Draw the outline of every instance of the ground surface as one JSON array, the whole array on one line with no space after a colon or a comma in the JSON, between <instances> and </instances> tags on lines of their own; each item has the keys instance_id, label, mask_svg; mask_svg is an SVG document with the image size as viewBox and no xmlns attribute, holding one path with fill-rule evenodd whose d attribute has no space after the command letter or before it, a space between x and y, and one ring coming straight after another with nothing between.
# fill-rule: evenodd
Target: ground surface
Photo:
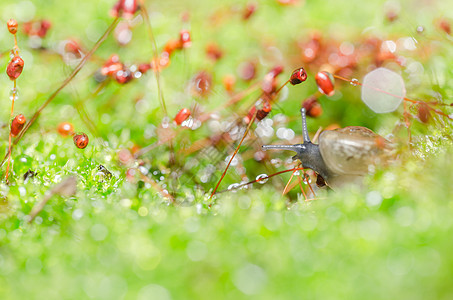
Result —
<instances>
[{"instance_id":1,"label":"ground surface","mask_svg":"<svg viewBox=\"0 0 453 300\"><path fill-rule=\"evenodd\" d=\"M11 185L1 184L0 191L5 197L0 208L0 299L297 299L452 299L453 258L450 253L453 246L452 125L440 117L426 125L414 118L412 151L403 141L401 159L389 169L379 169L367 178L364 188L352 187L336 192L320 192L317 200L305 202L295 187L286 197L281 195L290 173L235 193L221 193L212 203L207 197L223 170L224 163L213 164L216 176L199 185L190 179L201 174L210 163L206 158L176 181L169 174L169 149L165 144L149 152L142 160L150 178L165 188L177 190L176 204L163 197L154 184L126 180L127 167L118 162L118 150L138 145L142 147L156 142L155 130L163 118L153 74L123 86L112 82L96 97L89 96L96 88L92 75L112 53L118 53L127 64L149 60L152 47L145 26L139 24L133 31L132 43L120 48L113 38L108 38L73 82L45 109L37 122L13 151L14 171ZM257 77L261 78L276 62L285 65L285 76L289 76L290 70L303 64L299 59L296 40L303 40L314 29L340 41L349 40L358 43L370 30L384 40L416 35L415 28L423 24L426 35L416 36L421 52L404 53L409 60L422 62L418 81L404 73L409 96L418 99L440 99L449 104L453 98L452 44L452 39L435 26L439 17L453 18L446 2L406 1L400 4L400 18L392 24L385 20L386 4L382 1L349 1L346 7L336 1L313 1L293 7L280 6L274 1L261 1L255 14L245 24L230 6L230 1L214 6L213 2L154 1L148 5L159 49L182 28L181 13L189 11L193 45L186 52L176 55L161 77L170 117L194 101L185 91L186 82L197 70L206 69L214 74L214 90L207 100L198 100L205 109L217 109L228 97L221 84L224 74L234 74L242 61L255 57L263 64ZM42 45L56 50L59 39L75 38L89 49L112 21L108 13L114 1L7 1L0 3L1 24L13 16L21 22L33 19L49 19L53 25ZM17 83L21 93L14 110L29 117L72 70L52 51L31 50L27 37L20 33L19 43L26 66ZM333 123L367 126L382 134L388 134L402 117L402 108L393 114L377 115L365 108L355 87L343 84L337 101L319 98L325 113L319 120L309 120L310 132ZM300 138L300 120L297 112L303 99L317 90L311 71L306 85L289 88L288 98L270 115L285 114L289 119L288 127ZM48 190L69 175L77 177L77 193L71 197L53 196L32 224L27 224L27 216L35 204L42 200ZM2 73L0 80L0 119L2 123L0 147L5 154L7 147L11 81ZM77 149L69 138L61 138L55 129L61 121L71 121L78 131L85 131L90 137L90 145L84 150ZM209 131L203 126L199 131L178 131L176 150L208 135ZM203 48L210 40L219 43L226 54L217 64L207 61ZM244 159L249 179L268 171L252 159L255 150L249 148L251 155ZM11 48L13 39L3 24L0 28L0 48L2 52ZM95 130L89 127L75 104L81 101L96 126ZM222 184L221 189L241 179L232 168ZM102 163L113 175L111 180L99 174L97 168ZM25 183L21 177L29 168L39 173ZM359 78L367 71L363 64L353 75ZM221 110L221 117L230 118L235 110ZM178 164L184 165L189 158L177 153ZM7 54L0 61L2 71L10 59ZM219 19L214 27L210 18L216 10ZM273 156L286 160L289 154L273 152ZM238 92L250 84L238 81ZM246 2L236 1L241 11Z\"/></svg>"}]
</instances>

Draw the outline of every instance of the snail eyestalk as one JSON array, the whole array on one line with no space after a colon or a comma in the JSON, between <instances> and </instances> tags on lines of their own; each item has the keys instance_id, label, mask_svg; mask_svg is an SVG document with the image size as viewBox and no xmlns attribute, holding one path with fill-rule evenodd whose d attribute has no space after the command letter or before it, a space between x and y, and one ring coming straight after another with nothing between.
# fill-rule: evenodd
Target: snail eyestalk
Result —
<instances>
[{"instance_id":1,"label":"snail eyestalk","mask_svg":"<svg viewBox=\"0 0 453 300\"><path fill-rule=\"evenodd\" d=\"M298 151L298 147L295 145L263 145L262 148L262 150L282 150L288 150L296 152Z\"/></svg>"},{"instance_id":2,"label":"snail eyestalk","mask_svg":"<svg viewBox=\"0 0 453 300\"><path fill-rule=\"evenodd\" d=\"M303 142L306 143L311 143L308 132L307 124L306 119L306 110L305 108L301 108L300 113L301 111L302 124L303 138Z\"/></svg>"}]
</instances>

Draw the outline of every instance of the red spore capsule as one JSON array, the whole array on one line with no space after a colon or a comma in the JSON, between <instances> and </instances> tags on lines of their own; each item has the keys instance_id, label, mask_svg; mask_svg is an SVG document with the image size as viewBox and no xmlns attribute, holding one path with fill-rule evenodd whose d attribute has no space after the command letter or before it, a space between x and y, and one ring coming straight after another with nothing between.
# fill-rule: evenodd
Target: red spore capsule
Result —
<instances>
[{"instance_id":1,"label":"red spore capsule","mask_svg":"<svg viewBox=\"0 0 453 300\"><path fill-rule=\"evenodd\" d=\"M115 16L113 17L118 17L122 12L122 16L127 19L131 19L138 9L138 5L137 0L120 0L115 3L115 4L111 10L111 15Z\"/></svg>"},{"instance_id":2,"label":"red spore capsule","mask_svg":"<svg viewBox=\"0 0 453 300\"><path fill-rule=\"evenodd\" d=\"M255 12L257 10L257 6L256 3L248 3L246 6L242 16L244 20L248 20Z\"/></svg>"},{"instance_id":3,"label":"red spore capsule","mask_svg":"<svg viewBox=\"0 0 453 300\"><path fill-rule=\"evenodd\" d=\"M66 41L64 46L64 50L66 53L70 53L79 58L81 57L81 53L82 51L81 47L78 42L72 39L70 39Z\"/></svg>"},{"instance_id":4,"label":"red spore capsule","mask_svg":"<svg viewBox=\"0 0 453 300\"><path fill-rule=\"evenodd\" d=\"M129 70L121 70L117 72L116 71L115 77L116 81L120 84L125 84L129 82L133 79L133 75L131 71Z\"/></svg>"},{"instance_id":5,"label":"red spore capsule","mask_svg":"<svg viewBox=\"0 0 453 300\"><path fill-rule=\"evenodd\" d=\"M151 64L149 63L143 63L138 66L139 73L140 71L143 74L147 73L147 71L151 69Z\"/></svg>"},{"instance_id":6,"label":"red spore capsule","mask_svg":"<svg viewBox=\"0 0 453 300\"><path fill-rule=\"evenodd\" d=\"M249 81L256 77L256 64L252 62L242 62L238 67L238 74L240 78L246 81Z\"/></svg>"},{"instance_id":7,"label":"red spore capsule","mask_svg":"<svg viewBox=\"0 0 453 300\"><path fill-rule=\"evenodd\" d=\"M21 131L23 129L25 122L26 124L26 119L24 115L20 114L13 119L11 126L11 135L14 137L18 135Z\"/></svg>"},{"instance_id":8,"label":"red spore capsule","mask_svg":"<svg viewBox=\"0 0 453 300\"><path fill-rule=\"evenodd\" d=\"M321 71L320 73L319 71L315 77L316 82L318 86L319 91L324 94L328 96L330 96L334 95L335 91L334 86L334 79L331 73L325 71Z\"/></svg>"},{"instance_id":9,"label":"red spore capsule","mask_svg":"<svg viewBox=\"0 0 453 300\"><path fill-rule=\"evenodd\" d=\"M207 57L213 60L214 61L216 61L222 58L223 54L223 53L219 46L215 43L209 43L206 47L205 49Z\"/></svg>"},{"instance_id":10,"label":"red spore capsule","mask_svg":"<svg viewBox=\"0 0 453 300\"><path fill-rule=\"evenodd\" d=\"M68 136L72 135L74 132L74 128L72 124L68 122L63 122L58 125L58 130L59 134L60 134L65 137Z\"/></svg>"},{"instance_id":11,"label":"red spore capsule","mask_svg":"<svg viewBox=\"0 0 453 300\"><path fill-rule=\"evenodd\" d=\"M10 78L12 80L16 80L21 74L24 66L24 62L22 58L18 56L14 56L12 60L10 62L7 67L7 74Z\"/></svg>"},{"instance_id":12,"label":"red spore capsule","mask_svg":"<svg viewBox=\"0 0 453 300\"><path fill-rule=\"evenodd\" d=\"M193 95L199 97L207 97L211 90L212 86L212 76L208 73L205 71L201 71L194 76L191 81L191 90Z\"/></svg>"},{"instance_id":13,"label":"red spore capsule","mask_svg":"<svg viewBox=\"0 0 453 300\"><path fill-rule=\"evenodd\" d=\"M283 66L277 66L273 68L268 74L275 78L277 76L283 72Z\"/></svg>"},{"instance_id":14,"label":"red spore capsule","mask_svg":"<svg viewBox=\"0 0 453 300\"><path fill-rule=\"evenodd\" d=\"M439 25L440 29L444 31L446 33L450 35L451 33L451 26L449 22L445 19L442 19L439 23Z\"/></svg>"},{"instance_id":15,"label":"red spore capsule","mask_svg":"<svg viewBox=\"0 0 453 300\"><path fill-rule=\"evenodd\" d=\"M236 77L235 79L234 75L226 75L225 77L224 75L223 81L222 79L224 87L227 92L233 92L236 81Z\"/></svg>"},{"instance_id":16,"label":"red spore capsule","mask_svg":"<svg viewBox=\"0 0 453 300\"><path fill-rule=\"evenodd\" d=\"M169 53L167 54L170 55L176 50L179 49L181 49L183 46L180 40L172 39L165 44L163 52Z\"/></svg>"},{"instance_id":17,"label":"red spore capsule","mask_svg":"<svg viewBox=\"0 0 453 300\"><path fill-rule=\"evenodd\" d=\"M137 0L124 0L122 1L123 17L127 19L131 19L134 15L136 12L138 8Z\"/></svg>"},{"instance_id":18,"label":"red spore capsule","mask_svg":"<svg viewBox=\"0 0 453 300\"><path fill-rule=\"evenodd\" d=\"M44 38L46 35L48 31L51 27L52 26L50 21L46 20L42 20L40 23L40 25L39 29L36 34L38 36L41 38Z\"/></svg>"},{"instance_id":19,"label":"red spore capsule","mask_svg":"<svg viewBox=\"0 0 453 300\"><path fill-rule=\"evenodd\" d=\"M127 149L121 149L118 153L118 158L121 163L125 165L126 165L132 162L134 157L133 158L132 152Z\"/></svg>"},{"instance_id":20,"label":"red spore capsule","mask_svg":"<svg viewBox=\"0 0 453 300\"><path fill-rule=\"evenodd\" d=\"M322 113L323 111L321 106L318 100L315 96L311 96L303 102L303 106L306 110L306 114L311 117L315 118L319 117Z\"/></svg>"},{"instance_id":21,"label":"red spore capsule","mask_svg":"<svg viewBox=\"0 0 453 300\"><path fill-rule=\"evenodd\" d=\"M263 108L257 111L256 118L259 121L263 120L270 112L272 108L270 102L268 101L264 101L263 104Z\"/></svg>"},{"instance_id":22,"label":"red spore capsule","mask_svg":"<svg viewBox=\"0 0 453 300\"><path fill-rule=\"evenodd\" d=\"M175 117L174 120L175 121L177 125L181 125L191 114L190 110L186 108L184 108L180 110Z\"/></svg>"},{"instance_id":23,"label":"red spore capsule","mask_svg":"<svg viewBox=\"0 0 453 300\"><path fill-rule=\"evenodd\" d=\"M256 106L252 106L248 113L247 112L247 116L243 118L243 120L245 124L249 124L255 114L256 110Z\"/></svg>"},{"instance_id":24,"label":"red spore capsule","mask_svg":"<svg viewBox=\"0 0 453 300\"><path fill-rule=\"evenodd\" d=\"M283 72L283 67L281 66L276 66L268 73L264 76L261 86L262 91L266 93L270 93L274 91L276 87L277 83L276 81L276 77Z\"/></svg>"},{"instance_id":25,"label":"red spore capsule","mask_svg":"<svg viewBox=\"0 0 453 300\"><path fill-rule=\"evenodd\" d=\"M124 68L124 66L120 61L119 56L115 54L113 54L106 62L102 67L101 69L101 73L105 76L112 76L116 74L116 73Z\"/></svg>"},{"instance_id":26,"label":"red spore capsule","mask_svg":"<svg viewBox=\"0 0 453 300\"><path fill-rule=\"evenodd\" d=\"M88 136L84 133L77 133L73 138L74 143L77 148L82 149L86 148L89 142L89 140Z\"/></svg>"},{"instance_id":27,"label":"red spore capsule","mask_svg":"<svg viewBox=\"0 0 453 300\"><path fill-rule=\"evenodd\" d=\"M18 25L17 21L13 19L10 19L7 23L8 30L11 34L15 34L17 33Z\"/></svg>"},{"instance_id":28,"label":"red spore capsule","mask_svg":"<svg viewBox=\"0 0 453 300\"><path fill-rule=\"evenodd\" d=\"M292 85L296 85L306 81L307 77L307 74L303 67L298 69L294 70L290 78L290 82Z\"/></svg>"},{"instance_id":29,"label":"red spore capsule","mask_svg":"<svg viewBox=\"0 0 453 300\"><path fill-rule=\"evenodd\" d=\"M186 48L191 46L191 36L189 31L187 30L181 30L180 33L180 41L183 47Z\"/></svg>"},{"instance_id":30,"label":"red spore capsule","mask_svg":"<svg viewBox=\"0 0 453 300\"><path fill-rule=\"evenodd\" d=\"M424 103L423 103L419 105L418 109L418 113L417 113L419 120L423 123L428 123L430 119L431 115L430 114L430 110L428 105Z\"/></svg>"}]
</instances>

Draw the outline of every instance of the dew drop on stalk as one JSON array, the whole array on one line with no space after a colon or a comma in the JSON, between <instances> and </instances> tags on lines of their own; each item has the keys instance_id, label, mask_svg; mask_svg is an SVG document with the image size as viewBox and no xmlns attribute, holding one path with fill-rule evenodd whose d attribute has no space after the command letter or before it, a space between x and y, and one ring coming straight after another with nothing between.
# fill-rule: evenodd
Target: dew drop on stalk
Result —
<instances>
[{"instance_id":1,"label":"dew drop on stalk","mask_svg":"<svg viewBox=\"0 0 453 300\"><path fill-rule=\"evenodd\" d=\"M303 180L304 184L309 184L313 181L311 181L311 177L306 173L304 173Z\"/></svg>"},{"instance_id":2,"label":"dew drop on stalk","mask_svg":"<svg viewBox=\"0 0 453 300\"><path fill-rule=\"evenodd\" d=\"M296 176L299 176L300 175L300 171L298 170L293 173L295 177Z\"/></svg>"},{"instance_id":3,"label":"dew drop on stalk","mask_svg":"<svg viewBox=\"0 0 453 300\"><path fill-rule=\"evenodd\" d=\"M406 95L406 91L403 79L400 75L386 68L378 68L367 74L363 80L361 98L366 105L376 113L385 113L395 111L401 103Z\"/></svg>"},{"instance_id":4,"label":"dew drop on stalk","mask_svg":"<svg viewBox=\"0 0 453 300\"><path fill-rule=\"evenodd\" d=\"M358 79L354 78L353 78L350 83L352 84L350 85L357 86L359 83Z\"/></svg>"},{"instance_id":5,"label":"dew drop on stalk","mask_svg":"<svg viewBox=\"0 0 453 300\"><path fill-rule=\"evenodd\" d=\"M279 167L282 165L282 160L277 158L275 159L271 159L271 164L278 168Z\"/></svg>"},{"instance_id":6,"label":"dew drop on stalk","mask_svg":"<svg viewBox=\"0 0 453 300\"><path fill-rule=\"evenodd\" d=\"M164 117L162 120L161 126L163 127L161 128L168 128L169 126L170 121L169 117Z\"/></svg>"},{"instance_id":7,"label":"dew drop on stalk","mask_svg":"<svg viewBox=\"0 0 453 300\"><path fill-rule=\"evenodd\" d=\"M267 174L261 174L256 177L256 181L261 184L263 184L267 182L269 178Z\"/></svg>"},{"instance_id":8,"label":"dew drop on stalk","mask_svg":"<svg viewBox=\"0 0 453 300\"><path fill-rule=\"evenodd\" d=\"M12 102L13 98L16 102L19 98L19 90L16 88L12 88L10 92L10 96L9 97Z\"/></svg>"},{"instance_id":9,"label":"dew drop on stalk","mask_svg":"<svg viewBox=\"0 0 453 300\"><path fill-rule=\"evenodd\" d=\"M228 190L233 192L237 192L237 190L240 185L239 183L234 183L228 186Z\"/></svg>"}]
</instances>

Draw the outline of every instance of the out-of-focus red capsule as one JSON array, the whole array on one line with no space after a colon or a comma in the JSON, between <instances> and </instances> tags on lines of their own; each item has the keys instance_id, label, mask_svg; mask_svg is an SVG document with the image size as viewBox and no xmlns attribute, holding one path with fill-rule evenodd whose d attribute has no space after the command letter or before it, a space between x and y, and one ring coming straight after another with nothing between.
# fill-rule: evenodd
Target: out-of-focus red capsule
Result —
<instances>
[{"instance_id":1,"label":"out-of-focus red capsule","mask_svg":"<svg viewBox=\"0 0 453 300\"><path fill-rule=\"evenodd\" d=\"M110 13L113 17L117 17L119 16L122 9L122 4L123 0L118 0L114 5L111 10Z\"/></svg>"},{"instance_id":2,"label":"out-of-focus red capsule","mask_svg":"<svg viewBox=\"0 0 453 300\"><path fill-rule=\"evenodd\" d=\"M276 87L276 77L283 72L283 67L281 66L276 66L269 72L264 76L261 86L262 91L266 93L270 93L274 91Z\"/></svg>"},{"instance_id":3,"label":"out-of-focus red capsule","mask_svg":"<svg viewBox=\"0 0 453 300\"><path fill-rule=\"evenodd\" d=\"M119 56L115 54L114 54L110 56L110 57L102 67L101 69L101 73L105 76L112 76L116 74L116 73L124 68L124 66L120 61Z\"/></svg>"},{"instance_id":4,"label":"out-of-focus red capsule","mask_svg":"<svg viewBox=\"0 0 453 300\"><path fill-rule=\"evenodd\" d=\"M134 15L138 9L138 5L137 0L118 0L113 7L110 12L112 16L117 17L121 15L121 13L123 17L127 19L131 19Z\"/></svg>"},{"instance_id":5,"label":"out-of-focus red capsule","mask_svg":"<svg viewBox=\"0 0 453 300\"><path fill-rule=\"evenodd\" d=\"M17 33L18 25L17 21L15 19L11 19L7 22L7 26L8 30L11 34L15 34Z\"/></svg>"},{"instance_id":6,"label":"out-of-focus red capsule","mask_svg":"<svg viewBox=\"0 0 453 300\"><path fill-rule=\"evenodd\" d=\"M303 102L303 106L305 109L308 116L315 118L319 117L322 113L323 111L321 106L318 100L315 96L311 96Z\"/></svg>"},{"instance_id":7,"label":"out-of-focus red capsule","mask_svg":"<svg viewBox=\"0 0 453 300\"><path fill-rule=\"evenodd\" d=\"M137 171L136 173L136 169L133 168L129 168L126 172L126 180L130 182L136 182L136 178L135 178Z\"/></svg>"},{"instance_id":8,"label":"out-of-focus red capsule","mask_svg":"<svg viewBox=\"0 0 453 300\"><path fill-rule=\"evenodd\" d=\"M191 46L191 36L189 31L187 30L181 30L180 33L180 41L183 47L186 48Z\"/></svg>"},{"instance_id":9,"label":"out-of-focus red capsule","mask_svg":"<svg viewBox=\"0 0 453 300\"><path fill-rule=\"evenodd\" d=\"M151 68L151 64L149 63L141 63L143 64L139 64L138 69L138 71L142 73L143 74L147 73Z\"/></svg>"},{"instance_id":10,"label":"out-of-focus red capsule","mask_svg":"<svg viewBox=\"0 0 453 300\"><path fill-rule=\"evenodd\" d=\"M124 70L120 70L115 73L115 80L120 84L125 84L129 82L133 79L133 75L131 71L126 69L122 69Z\"/></svg>"},{"instance_id":11,"label":"out-of-focus red capsule","mask_svg":"<svg viewBox=\"0 0 453 300\"><path fill-rule=\"evenodd\" d=\"M202 71L198 73L192 78L190 86L192 93L196 96L201 97L205 97L210 93L212 86L212 77L209 73L205 71Z\"/></svg>"},{"instance_id":12,"label":"out-of-focus red capsule","mask_svg":"<svg viewBox=\"0 0 453 300\"><path fill-rule=\"evenodd\" d=\"M443 19L439 21L439 28L445 32L446 33L450 35L451 33L451 26L449 21L445 19Z\"/></svg>"},{"instance_id":13,"label":"out-of-focus red capsule","mask_svg":"<svg viewBox=\"0 0 453 300\"><path fill-rule=\"evenodd\" d=\"M268 74L275 78L277 76L283 72L283 66L277 66L273 68Z\"/></svg>"},{"instance_id":14,"label":"out-of-focus red capsule","mask_svg":"<svg viewBox=\"0 0 453 300\"><path fill-rule=\"evenodd\" d=\"M64 47L64 51L68 53L74 54L77 58L80 58L81 56L81 52L83 52L79 43L76 41L72 39L68 39L70 40L65 41Z\"/></svg>"},{"instance_id":15,"label":"out-of-focus red capsule","mask_svg":"<svg viewBox=\"0 0 453 300\"><path fill-rule=\"evenodd\" d=\"M74 128L72 124L68 122L63 122L58 125L58 130L59 134L65 137L72 135L74 132Z\"/></svg>"},{"instance_id":16,"label":"out-of-focus red capsule","mask_svg":"<svg viewBox=\"0 0 453 300\"><path fill-rule=\"evenodd\" d=\"M39 29L37 30L36 35L40 37L40 38L44 38L47 34L48 31L51 27L52 26L50 21L46 20L42 20L40 23Z\"/></svg>"},{"instance_id":17,"label":"out-of-focus red capsule","mask_svg":"<svg viewBox=\"0 0 453 300\"><path fill-rule=\"evenodd\" d=\"M305 81L307 78L307 74L305 70L301 66L301 68L294 70L290 78L290 82L292 85L296 85L301 83Z\"/></svg>"},{"instance_id":18,"label":"out-of-focus red capsule","mask_svg":"<svg viewBox=\"0 0 453 300\"><path fill-rule=\"evenodd\" d=\"M26 122L26 119L24 115L20 114L13 119L11 126L11 135L14 137L18 135L20 133L24 126Z\"/></svg>"},{"instance_id":19,"label":"out-of-focus red capsule","mask_svg":"<svg viewBox=\"0 0 453 300\"><path fill-rule=\"evenodd\" d=\"M24 62L22 58L18 56L14 56L13 58L8 65L6 70L7 74L11 80L16 80L21 74L24 66Z\"/></svg>"},{"instance_id":20,"label":"out-of-focus red capsule","mask_svg":"<svg viewBox=\"0 0 453 300\"><path fill-rule=\"evenodd\" d=\"M222 81L226 91L229 92L233 92L236 80L237 79L233 76L235 75L225 75Z\"/></svg>"},{"instance_id":21,"label":"out-of-focus red capsule","mask_svg":"<svg viewBox=\"0 0 453 300\"><path fill-rule=\"evenodd\" d=\"M89 140L88 136L84 133L77 133L73 138L74 143L77 148L82 149L86 148L89 142Z\"/></svg>"},{"instance_id":22,"label":"out-of-focus red capsule","mask_svg":"<svg viewBox=\"0 0 453 300\"><path fill-rule=\"evenodd\" d=\"M390 22L394 22L398 17L398 12L394 10L390 10L386 12L386 19Z\"/></svg>"},{"instance_id":23,"label":"out-of-focus red capsule","mask_svg":"<svg viewBox=\"0 0 453 300\"><path fill-rule=\"evenodd\" d=\"M256 77L256 64L252 62L247 61L242 63L238 66L238 67L237 71L240 78L246 81L249 81Z\"/></svg>"},{"instance_id":24,"label":"out-of-focus red capsule","mask_svg":"<svg viewBox=\"0 0 453 300\"><path fill-rule=\"evenodd\" d=\"M313 32L311 35L311 39L307 42L298 44L301 50L302 58L302 60L306 63L310 63L317 59L321 51L322 45L322 35L318 32Z\"/></svg>"},{"instance_id":25,"label":"out-of-focus red capsule","mask_svg":"<svg viewBox=\"0 0 453 300\"><path fill-rule=\"evenodd\" d=\"M318 86L319 91L324 94L328 96L330 96L334 95L335 91L334 86L334 78L331 73L325 71L321 71L316 74L315 79Z\"/></svg>"},{"instance_id":26,"label":"out-of-focus red capsule","mask_svg":"<svg viewBox=\"0 0 453 300\"><path fill-rule=\"evenodd\" d=\"M248 20L255 12L257 9L257 4L255 3L248 3L246 6L242 16L244 20Z\"/></svg>"},{"instance_id":27,"label":"out-of-focus red capsule","mask_svg":"<svg viewBox=\"0 0 453 300\"><path fill-rule=\"evenodd\" d=\"M186 108L183 108L177 113L174 119L177 125L181 125L191 114L190 110Z\"/></svg>"},{"instance_id":28,"label":"out-of-focus red capsule","mask_svg":"<svg viewBox=\"0 0 453 300\"><path fill-rule=\"evenodd\" d=\"M137 0L123 0L122 3L123 17L127 19L131 19L137 11L138 7L138 5Z\"/></svg>"},{"instance_id":29,"label":"out-of-focus red capsule","mask_svg":"<svg viewBox=\"0 0 453 300\"><path fill-rule=\"evenodd\" d=\"M170 56L175 50L180 49L181 49L183 45L182 44L180 40L172 39L165 44L163 51L169 54Z\"/></svg>"},{"instance_id":30,"label":"out-of-focus red capsule","mask_svg":"<svg viewBox=\"0 0 453 300\"><path fill-rule=\"evenodd\" d=\"M263 108L257 111L256 119L259 121L263 120L270 112L272 108L272 107L269 101L264 101L263 104Z\"/></svg>"},{"instance_id":31,"label":"out-of-focus red capsule","mask_svg":"<svg viewBox=\"0 0 453 300\"><path fill-rule=\"evenodd\" d=\"M127 165L133 161L133 156L131 152L127 149L121 149L118 153L118 158L121 163L125 165Z\"/></svg>"},{"instance_id":32,"label":"out-of-focus red capsule","mask_svg":"<svg viewBox=\"0 0 453 300\"><path fill-rule=\"evenodd\" d=\"M247 115L243 120L245 124L249 124L253 117L256 111L256 106L254 105L249 111L247 114Z\"/></svg>"},{"instance_id":33,"label":"out-of-focus red capsule","mask_svg":"<svg viewBox=\"0 0 453 300\"><path fill-rule=\"evenodd\" d=\"M219 46L215 43L208 43L205 49L207 57L213 60L214 61L216 61L222 58L223 54L223 53Z\"/></svg>"},{"instance_id":34,"label":"out-of-focus red capsule","mask_svg":"<svg viewBox=\"0 0 453 300\"><path fill-rule=\"evenodd\" d=\"M428 123L430 119L431 115L430 114L430 110L428 105L424 103L423 103L419 105L418 110L418 115L417 113L419 120L423 123Z\"/></svg>"}]
</instances>

